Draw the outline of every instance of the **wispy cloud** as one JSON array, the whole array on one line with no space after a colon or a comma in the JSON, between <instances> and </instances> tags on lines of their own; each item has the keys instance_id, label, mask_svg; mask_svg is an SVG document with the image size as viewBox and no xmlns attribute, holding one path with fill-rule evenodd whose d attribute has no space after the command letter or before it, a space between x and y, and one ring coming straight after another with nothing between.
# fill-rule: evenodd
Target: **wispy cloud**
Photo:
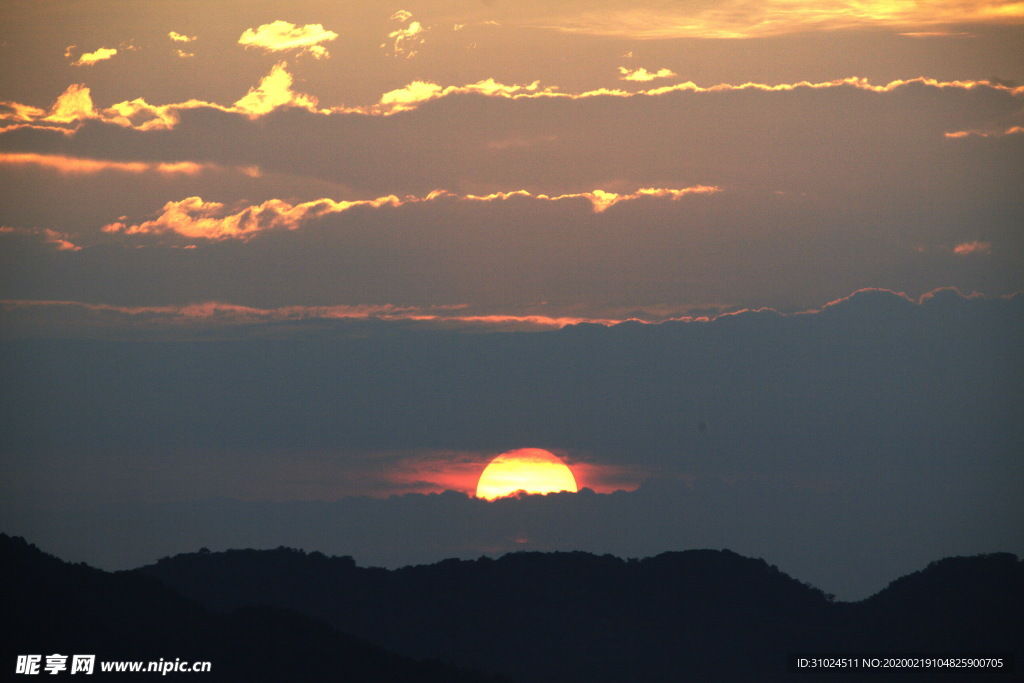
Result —
<instances>
[{"instance_id":1,"label":"wispy cloud","mask_svg":"<svg viewBox=\"0 0 1024 683\"><path fill-rule=\"evenodd\" d=\"M79 251L83 248L71 242L68 235L51 229L44 229L44 233L47 243L55 245L59 251Z\"/></svg>"},{"instance_id":2,"label":"wispy cloud","mask_svg":"<svg viewBox=\"0 0 1024 683\"><path fill-rule=\"evenodd\" d=\"M0 226L0 235L14 234L41 237L43 243L55 246L58 251L81 251L82 247L72 242L70 235L59 231L47 228L42 229L16 228L5 226ZM0 310L3 310L3 306L0 302Z\"/></svg>"},{"instance_id":3,"label":"wispy cloud","mask_svg":"<svg viewBox=\"0 0 1024 683\"><path fill-rule=\"evenodd\" d=\"M175 31L170 31L168 35L171 40L177 42L192 42L197 40L197 36L190 36L179 33Z\"/></svg>"},{"instance_id":4,"label":"wispy cloud","mask_svg":"<svg viewBox=\"0 0 1024 683\"><path fill-rule=\"evenodd\" d=\"M987 255L991 253L992 249L992 245L988 242L975 240L958 244L953 248L953 253L959 256L982 255Z\"/></svg>"},{"instance_id":5,"label":"wispy cloud","mask_svg":"<svg viewBox=\"0 0 1024 683\"><path fill-rule=\"evenodd\" d=\"M165 204L158 218L134 224L119 221L103 227L104 232L134 235L174 233L187 238L208 240L249 239L262 232L273 230L296 230L309 221L331 214L342 213L358 207L376 208L397 206L447 199L476 202L504 201L516 198L552 202L583 199L589 201L595 213L600 213L619 203L644 198L664 198L676 200L691 194L708 194L722 191L719 187L701 185L681 189L643 188L629 194L620 194L601 190L552 196L531 193L524 190L496 193L484 196L470 195L457 196L443 190L435 190L424 197L408 196L401 198L391 195L369 200L341 201L325 198L293 205L287 201L275 199L234 211L222 203L205 201L197 196Z\"/></svg>"},{"instance_id":6,"label":"wispy cloud","mask_svg":"<svg viewBox=\"0 0 1024 683\"><path fill-rule=\"evenodd\" d=\"M472 452L429 451L418 453L407 454L401 453L389 454L390 463L380 485L384 489L375 495L391 495L405 492L428 493L439 493L451 490L473 495L481 472L491 458L500 454L495 452L483 453ZM602 464L575 459L560 451L559 456L568 464L579 486L588 488L598 493L610 493L623 490L630 491L637 489L650 474L643 468ZM372 469L379 472L379 465Z\"/></svg>"},{"instance_id":7,"label":"wispy cloud","mask_svg":"<svg viewBox=\"0 0 1024 683\"><path fill-rule=\"evenodd\" d=\"M632 193L622 194L597 189L589 192L564 194L555 196L550 196L543 194L532 194L523 190L511 192L501 192L483 196L467 195L463 199L471 201L484 201L505 200L517 197L522 197L548 201L558 201L574 199L586 199L592 204L594 213L601 213L621 202L630 201L645 197L667 198L673 200L677 200L689 194L708 194L720 192L721 188L714 186L707 186L702 185L679 189L653 188L642 188Z\"/></svg>"},{"instance_id":8,"label":"wispy cloud","mask_svg":"<svg viewBox=\"0 0 1024 683\"><path fill-rule=\"evenodd\" d=\"M132 162L30 153L0 153L0 165L21 166L35 166L54 170L62 174L71 175L90 175L105 172L113 172L137 174L146 173L158 173L164 175L197 175L203 171L216 169L221 170L220 166L209 163L197 163L185 161L165 162ZM259 170L252 167L239 167L234 170L251 177L259 175Z\"/></svg>"},{"instance_id":9,"label":"wispy cloud","mask_svg":"<svg viewBox=\"0 0 1024 683\"><path fill-rule=\"evenodd\" d=\"M286 306L274 308L262 308L217 301L208 301L176 305L124 306L73 301L21 300L0 300L0 312L9 316L15 314L25 321L55 323L63 320L77 327L86 319L98 330L102 328L115 332L120 329L161 331L218 328L235 328L260 324L332 322L376 320L380 321L417 323L435 327L499 330L550 330L583 323L609 325L621 323L626 319L579 316L528 314L476 314L465 312L466 305L409 306L389 304L307 306ZM45 231L45 242L57 245L58 249L76 251L81 249L66 240L67 236L51 231Z\"/></svg>"},{"instance_id":10,"label":"wispy cloud","mask_svg":"<svg viewBox=\"0 0 1024 683\"><path fill-rule=\"evenodd\" d=\"M951 131L945 133L945 137L952 139L974 137L1000 137L1004 136L1024 134L1024 126L1011 126L1007 128L1003 128L984 130L979 129Z\"/></svg>"},{"instance_id":11,"label":"wispy cloud","mask_svg":"<svg viewBox=\"0 0 1024 683\"><path fill-rule=\"evenodd\" d=\"M782 35L790 33L878 27L902 28L910 32L923 32L927 27L987 23L1021 23L1024 19L1024 3L1012 1L970 0L936 0L929 2L893 2L889 0L828 0L821 2L795 2L791 0L711 0L699 3L662 3L656 6L633 6L625 8L609 4L597 9L572 2L553 4L545 17L528 21L533 26L566 32L640 39L693 38L741 39Z\"/></svg>"},{"instance_id":12,"label":"wispy cloud","mask_svg":"<svg viewBox=\"0 0 1024 683\"><path fill-rule=\"evenodd\" d=\"M910 31L898 33L900 36L914 38L944 38L955 37L959 38L972 37L976 37L972 34L967 32L957 31L952 31L937 30L933 31Z\"/></svg>"},{"instance_id":13,"label":"wispy cloud","mask_svg":"<svg viewBox=\"0 0 1024 683\"><path fill-rule=\"evenodd\" d=\"M472 313L466 304L413 305L379 304L331 305L299 305L264 308L221 301L205 301L185 304L128 306L65 300L0 300L0 313L6 324L0 327L0 335L46 334L91 335L113 338L146 334L176 338L215 332L224 335L259 336L261 332L301 334L303 330L334 330L344 335L347 323L372 321L467 331L547 331L583 324L609 326L625 323L651 325L666 323L702 324L754 314L788 317L804 317L835 313L864 300L891 307L942 305L952 299L1006 301L1019 299L1020 293L991 298L975 293L965 295L955 288L942 287L913 298L904 293L882 288L864 288L819 307L792 313L784 313L771 308L733 310L698 316L656 316L650 320L631 316L608 316ZM583 463L579 484L601 491L604 487L627 488L630 472L592 471ZM76 252L81 250L56 231L43 231L45 241L63 251ZM16 230L0 228L0 234ZM416 477L421 481L430 481L430 477Z\"/></svg>"},{"instance_id":14,"label":"wispy cloud","mask_svg":"<svg viewBox=\"0 0 1024 683\"><path fill-rule=\"evenodd\" d=\"M255 29L249 28L244 31L238 41L241 46L259 48L269 52L289 52L296 51L299 55L308 54L317 59L329 57L329 53L322 43L331 42L337 38L338 34L325 28L320 24L308 24L301 27L283 20L278 20L271 23L262 25Z\"/></svg>"}]
</instances>

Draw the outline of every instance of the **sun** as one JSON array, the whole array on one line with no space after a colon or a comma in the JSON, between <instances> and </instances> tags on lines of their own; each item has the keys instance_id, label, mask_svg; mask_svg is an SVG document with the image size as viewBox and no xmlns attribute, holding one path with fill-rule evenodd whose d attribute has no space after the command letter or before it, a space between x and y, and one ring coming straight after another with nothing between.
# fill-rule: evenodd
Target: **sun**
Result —
<instances>
[{"instance_id":1,"label":"sun","mask_svg":"<svg viewBox=\"0 0 1024 683\"><path fill-rule=\"evenodd\" d=\"M532 494L541 494L564 491L578 492L577 484L570 468L558 457L546 450L534 448L524 448L503 453L493 458L480 475L476 491L476 497L488 500L492 500L510 495L520 491Z\"/></svg>"}]
</instances>

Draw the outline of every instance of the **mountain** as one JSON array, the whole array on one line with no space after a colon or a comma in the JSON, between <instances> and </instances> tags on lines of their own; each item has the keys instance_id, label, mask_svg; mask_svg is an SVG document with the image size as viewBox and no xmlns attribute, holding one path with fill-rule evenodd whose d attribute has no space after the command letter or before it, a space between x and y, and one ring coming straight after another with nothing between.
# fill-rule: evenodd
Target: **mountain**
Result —
<instances>
[{"instance_id":1,"label":"mountain","mask_svg":"<svg viewBox=\"0 0 1024 683\"><path fill-rule=\"evenodd\" d=\"M357 567L351 559L280 548L266 551L244 550L180 555L137 570L218 611L254 605L272 605L290 608L330 623L342 630L411 657L432 657L471 668L504 674L517 681L809 680L788 670L787 655L794 653L986 653L1022 651L1020 617L1024 603L1024 565L1014 556L1005 554L945 559L900 580L862 603L839 603L760 560L743 557L729 551L693 550L633 561L584 553L514 553L497 559L455 560L394 570ZM871 673L866 680L902 680L906 673ZM974 680L973 676L952 672L950 679Z\"/></svg>"},{"instance_id":2,"label":"mountain","mask_svg":"<svg viewBox=\"0 0 1024 683\"><path fill-rule=\"evenodd\" d=\"M213 668L206 681L608 681L1011 680L1014 670L883 671L799 672L789 670L793 656L816 654L1003 654L1019 660L1024 652L1024 563L1010 553L948 558L896 580L876 595L857 603L842 603L764 563L726 550L692 550L630 560L579 552L513 553L497 559L455 560L394 570L360 567L351 559L287 549L185 553L136 570L112 573L61 561L16 538L0 535L0 624L6 627L4 666L12 668L18 654L97 654L97 661L210 661Z\"/></svg>"},{"instance_id":3,"label":"mountain","mask_svg":"<svg viewBox=\"0 0 1024 683\"><path fill-rule=\"evenodd\" d=\"M449 664L419 661L387 652L361 639L342 634L328 624L280 606L245 606L227 613L214 613L141 572L107 573L82 564L72 565L44 553L22 539L0 534L0 624L4 630L2 666L8 675L15 671L17 655L52 655L96 654L95 672L87 680L164 678L159 674L101 673L101 661L158 661L211 662L211 671L200 678L211 681L343 681L388 682L455 681L471 683L501 679L461 671Z\"/></svg>"}]
</instances>

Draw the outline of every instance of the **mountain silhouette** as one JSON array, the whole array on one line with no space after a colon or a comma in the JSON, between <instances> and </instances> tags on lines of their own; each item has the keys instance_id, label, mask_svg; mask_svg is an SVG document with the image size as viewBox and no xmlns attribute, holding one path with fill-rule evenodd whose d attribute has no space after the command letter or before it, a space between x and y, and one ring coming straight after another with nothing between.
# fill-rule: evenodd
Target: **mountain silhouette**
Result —
<instances>
[{"instance_id":1,"label":"mountain silhouette","mask_svg":"<svg viewBox=\"0 0 1024 683\"><path fill-rule=\"evenodd\" d=\"M416 660L388 652L359 638L341 634L330 625L286 608L266 605L241 607L228 613L214 613L140 572L109 573L80 564L68 564L39 550L22 539L0 534L0 623L3 627L3 678L13 675L18 655L76 654L97 655L96 669L85 680L164 680L184 677L212 681L286 681L433 682L496 683L504 679L461 671L451 664ZM210 673L162 674L158 673L101 673L99 661L174 661L177 657L186 662L207 661L211 663ZM33 676L12 676L16 680L32 680Z\"/></svg>"},{"instance_id":2,"label":"mountain silhouette","mask_svg":"<svg viewBox=\"0 0 1024 683\"><path fill-rule=\"evenodd\" d=\"M410 657L431 657L481 671L500 673L518 681L740 681L811 680L815 677L788 670L787 656L796 653L1021 653L1024 564L1011 554L946 559L896 581L869 600L845 604L763 562L727 551L689 550L634 561L579 552L513 553L497 559L455 560L394 570L358 567L352 559L280 548L180 555L137 570L220 612L258 604L286 607L329 623L341 630ZM907 672L870 672L864 680L906 680ZM977 672L950 672L942 680L977 680ZM857 680L860 675L848 672L842 680Z\"/></svg>"},{"instance_id":3,"label":"mountain silhouette","mask_svg":"<svg viewBox=\"0 0 1024 683\"><path fill-rule=\"evenodd\" d=\"M804 681L1011 680L1023 649L1024 563L1010 553L948 558L896 580L871 598L855 603L843 603L763 562L725 550L691 550L629 560L580 552L514 553L497 559L453 560L392 570L360 567L351 559L286 548L181 554L135 570L110 573L48 556L22 539L0 535L0 594L8 673L18 654L96 654L99 660L157 660L210 661L214 668L204 679L220 681ZM829 653L857 655L967 654L1009 655L1006 668L996 671L793 671L794 656Z\"/></svg>"}]
</instances>

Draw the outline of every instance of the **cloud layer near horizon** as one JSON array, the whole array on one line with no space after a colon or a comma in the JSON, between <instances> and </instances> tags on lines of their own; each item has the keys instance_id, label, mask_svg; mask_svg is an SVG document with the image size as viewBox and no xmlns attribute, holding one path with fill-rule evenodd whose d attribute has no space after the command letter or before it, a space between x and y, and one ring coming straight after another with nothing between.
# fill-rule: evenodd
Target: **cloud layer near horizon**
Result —
<instances>
[{"instance_id":1,"label":"cloud layer near horizon","mask_svg":"<svg viewBox=\"0 0 1024 683\"><path fill-rule=\"evenodd\" d=\"M1022 470L1018 456L1024 443L1021 297L989 300L942 290L916 302L890 292L865 291L806 314L785 316L768 310L721 316L712 322L572 326L554 332L471 334L406 326L396 320L307 319L251 315L247 328L235 327L230 339L140 343L84 341L4 341L0 400L12 423L0 441L9 472L2 511L14 533L27 533L64 554L106 566L127 566L200 546L295 545L356 556L362 563L394 565L517 549L579 549L635 555L688 547L725 547L766 558L834 592L863 596L889 577L941 556L998 548L1020 552ZM486 510L464 496L489 457L524 445L552 449L576 468L581 485L604 491L638 488L632 493L511 501ZM46 509L75 510L75 525L48 525ZM135 312L148 317L132 325L159 325L159 312ZM448 489L459 493L442 496L399 495ZM163 533L170 527L193 530L184 535Z\"/></svg>"}]
</instances>

